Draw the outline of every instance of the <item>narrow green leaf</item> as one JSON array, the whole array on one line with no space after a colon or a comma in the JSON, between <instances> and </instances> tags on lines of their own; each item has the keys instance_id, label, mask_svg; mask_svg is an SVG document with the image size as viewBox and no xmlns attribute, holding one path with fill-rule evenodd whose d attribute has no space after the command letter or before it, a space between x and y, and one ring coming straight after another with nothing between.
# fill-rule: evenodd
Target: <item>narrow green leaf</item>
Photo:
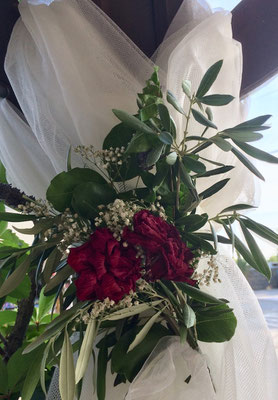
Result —
<instances>
[{"instance_id":1,"label":"narrow green leaf","mask_svg":"<svg viewBox=\"0 0 278 400\"><path fill-rule=\"evenodd\" d=\"M150 166L155 165L160 158L160 157L165 146L165 145L161 143L161 144L150 151L147 156L146 162L147 166Z\"/></svg>"},{"instance_id":2,"label":"narrow green leaf","mask_svg":"<svg viewBox=\"0 0 278 400\"><path fill-rule=\"evenodd\" d=\"M4 297L18 287L25 277L27 273L31 263L31 256L28 256L4 282L0 288L0 298Z\"/></svg>"},{"instance_id":3,"label":"narrow green leaf","mask_svg":"<svg viewBox=\"0 0 278 400\"><path fill-rule=\"evenodd\" d=\"M201 103L212 106L223 106L229 104L234 98L233 96L224 94L216 94L214 95L210 95L199 98L198 99Z\"/></svg>"},{"instance_id":4,"label":"narrow green leaf","mask_svg":"<svg viewBox=\"0 0 278 400\"><path fill-rule=\"evenodd\" d=\"M162 313L162 310L155 314L147 321L139 332L136 336L132 343L130 345L127 352L128 352L132 351L135 347L141 343L147 335L153 325Z\"/></svg>"},{"instance_id":5,"label":"narrow green leaf","mask_svg":"<svg viewBox=\"0 0 278 400\"><path fill-rule=\"evenodd\" d=\"M157 116L158 109L157 108L157 104L153 103L152 103L140 109L140 120L143 122L149 121L152 117L153 118Z\"/></svg>"},{"instance_id":6,"label":"narrow green leaf","mask_svg":"<svg viewBox=\"0 0 278 400\"><path fill-rule=\"evenodd\" d=\"M173 142L173 138L171 134L168 132L165 131L161 132L158 136L159 140L163 143L167 145L171 145Z\"/></svg>"},{"instance_id":7,"label":"narrow green leaf","mask_svg":"<svg viewBox=\"0 0 278 400\"><path fill-rule=\"evenodd\" d=\"M201 113L198 111L194 109L192 109L192 114L195 120L201 124L202 125L207 126L205 127L210 127L214 129L217 129L217 126L211 121L207 118Z\"/></svg>"},{"instance_id":8,"label":"narrow green leaf","mask_svg":"<svg viewBox=\"0 0 278 400\"><path fill-rule=\"evenodd\" d=\"M50 339L45 348L42 357L39 361L40 361L40 365L38 369L39 371L40 381L41 387L45 395L47 396L47 392L45 382L45 374L46 364L49 352L52 345L54 341L54 338L53 338L51 339Z\"/></svg>"},{"instance_id":9,"label":"narrow green leaf","mask_svg":"<svg viewBox=\"0 0 278 400\"><path fill-rule=\"evenodd\" d=\"M278 234L269 228L255 221L254 221L246 216L244 216L244 225L249 229L250 229L257 234L262 237L269 241L270 241L275 244L278 245Z\"/></svg>"},{"instance_id":10,"label":"narrow green leaf","mask_svg":"<svg viewBox=\"0 0 278 400\"><path fill-rule=\"evenodd\" d=\"M106 374L108 359L108 349L105 342L104 341L104 345L101 346L98 354L97 367L97 396L98 400L105 400L106 388Z\"/></svg>"},{"instance_id":11,"label":"narrow green leaf","mask_svg":"<svg viewBox=\"0 0 278 400\"><path fill-rule=\"evenodd\" d=\"M230 151L232 149L232 145L227 141L221 137L220 136L216 136L211 138L210 137L210 142L211 141L216 145L222 150L226 152Z\"/></svg>"},{"instance_id":12,"label":"narrow green leaf","mask_svg":"<svg viewBox=\"0 0 278 400\"><path fill-rule=\"evenodd\" d=\"M212 296L202 291L196 287L194 287L183 282L175 282L175 283L180 290L185 293L192 298L198 301L203 303L216 304L223 304L223 301Z\"/></svg>"},{"instance_id":13,"label":"narrow green leaf","mask_svg":"<svg viewBox=\"0 0 278 400\"><path fill-rule=\"evenodd\" d=\"M187 168L192 171L197 173L201 173L201 174L206 172L206 166L201 162L197 160L196 160L192 157L188 156L184 156L182 159L185 166Z\"/></svg>"},{"instance_id":14,"label":"narrow green leaf","mask_svg":"<svg viewBox=\"0 0 278 400\"><path fill-rule=\"evenodd\" d=\"M212 241L214 241L214 238L212 234L203 232L198 232L198 236L205 240ZM217 240L219 243L230 244L231 244L231 240L223 236L219 235L217 235Z\"/></svg>"},{"instance_id":15,"label":"narrow green leaf","mask_svg":"<svg viewBox=\"0 0 278 400\"><path fill-rule=\"evenodd\" d=\"M82 379L86 371L91 354L93 346L94 341L96 337L98 330L98 325L96 319L91 318L87 326L85 334L80 351L76 366L75 380L76 384Z\"/></svg>"},{"instance_id":16,"label":"narrow green leaf","mask_svg":"<svg viewBox=\"0 0 278 400\"><path fill-rule=\"evenodd\" d=\"M222 210L219 214L221 214L225 212L235 211L248 209L255 208L257 207L251 205L245 204L237 204L226 208Z\"/></svg>"},{"instance_id":17,"label":"narrow green leaf","mask_svg":"<svg viewBox=\"0 0 278 400\"><path fill-rule=\"evenodd\" d=\"M209 223L213 239L214 243L214 247L217 252L218 246L218 238L214 227L212 223L209 220Z\"/></svg>"},{"instance_id":18,"label":"narrow green leaf","mask_svg":"<svg viewBox=\"0 0 278 400\"><path fill-rule=\"evenodd\" d=\"M251 234L246 227L242 219L240 219L240 225L246 241L254 259L256 263L257 267L256 269L261 273L266 276L266 277L270 282L271 276L271 271L265 258L263 254L252 235Z\"/></svg>"},{"instance_id":19,"label":"narrow green leaf","mask_svg":"<svg viewBox=\"0 0 278 400\"><path fill-rule=\"evenodd\" d=\"M74 400L75 390L75 378L74 365L72 345L71 345L67 330L65 328L64 341L61 353L60 365L59 370L60 368L59 379L59 387L62 400Z\"/></svg>"},{"instance_id":20,"label":"narrow green leaf","mask_svg":"<svg viewBox=\"0 0 278 400\"><path fill-rule=\"evenodd\" d=\"M260 116L244 122L235 126L236 127L230 129L239 129L241 128L246 129L244 128L251 129L249 128L254 129L264 124L271 116L272 115L264 115Z\"/></svg>"},{"instance_id":21,"label":"narrow green leaf","mask_svg":"<svg viewBox=\"0 0 278 400\"><path fill-rule=\"evenodd\" d=\"M167 99L168 103L172 105L178 112L184 115L185 115L185 113L181 106L179 105L177 100L173 93L172 92L168 90L167 93Z\"/></svg>"},{"instance_id":22,"label":"narrow green leaf","mask_svg":"<svg viewBox=\"0 0 278 400\"><path fill-rule=\"evenodd\" d=\"M72 148L70 145L67 158L67 171L70 171L72 169L71 164L71 158Z\"/></svg>"},{"instance_id":23,"label":"narrow green leaf","mask_svg":"<svg viewBox=\"0 0 278 400\"><path fill-rule=\"evenodd\" d=\"M20 222L31 221L36 220L38 217L34 215L26 215L17 213L1 212L0 213L0 221L16 222Z\"/></svg>"},{"instance_id":24,"label":"narrow green leaf","mask_svg":"<svg viewBox=\"0 0 278 400\"><path fill-rule=\"evenodd\" d=\"M153 134L154 132L150 127L140 120L132 115L129 114L124 111L115 109L112 110L116 117L121 121L127 126L135 130L136 131Z\"/></svg>"},{"instance_id":25,"label":"narrow green leaf","mask_svg":"<svg viewBox=\"0 0 278 400\"><path fill-rule=\"evenodd\" d=\"M44 292L45 294L50 292L56 287L68 278L73 274L74 274L74 270L68 265L66 265L63 269L56 273L56 274L48 283L45 287Z\"/></svg>"},{"instance_id":26,"label":"narrow green leaf","mask_svg":"<svg viewBox=\"0 0 278 400\"><path fill-rule=\"evenodd\" d=\"M196 322L196 317L195 313L191 307L186 303L184 306L183 313L184 324L188 329L194 326Z\"/></svg>"},{"instance_id":27,"label":"narrow green leaf","mask_svg":"<svg viewBox=\"0 0 278 400\"><path fill-rule=\"evenodd\" d=\"M184 183L189 190L194 199L194 200L199 201L199 197L196 189L195 186L194 186L191 178L182 162L179 163L180 169L180 174L182 182Z\"/></svg>"},{"instance_id":28,"label":"narrow green leaf","mask_svg":"<svg viewBox=\"0 0 278 400\"><path fill-rule=\"evenodd\" d=\"M32 362L30 363L24 383L22 388L21 395L22 400L31 400L34 392L36 388L39 381L40 376L40 372L41 358L43 355L45 348L45 346L41 346L41 349L38 349L36 353L33 358Z\"/></svg>"},{"instance_id":29,"label":"narrow green leaf","mask_svg":"<svg viewBox=\"0 0 278 400\"><path fill-rule=\"evenodd\" d=\"M38 314L38 322L42 322L40 321L49 313L52 308L53 303L55 298L55 294L51 296L45 296L44 293L45 289L44 287L41 291L39 299Z\"/></svg>"},{"instance_id":30,"label":"narrow green leaf","mask_svg":"<svg viewBox=\"0 0 278 400\"><path fill-rule=\"evenodd\" d=\"M198 99L203 97L209 90L213 84L217 77L223 64L223 60L219 60L208 69L201 81L196 93L196 96Z\"/></svg>"},{"instance_id":31,"label":"narrow green leaf","mask_svg":"<svg viewBox=\"0 0 278 400\"><path fill-rule=\"evenodd\" d=\"M247 263L254 268L257 269L257 265L252 255L245 245L244 244L236 235L232 233L230 228L222 221L222 225L223 225L226 232L231 241L235 240L234 241L234 245L236 249L242 256Z\"/></svg>"},{"instance_id":32,"label":"narrow green leaf","mask_svg":"<svg viewBox=\"0 0 278 400\"><path fill-rule=\"evenodd\" d=\"M265 180L264 178L254 165L250 162L248 158L247 158L240 152L235 148L233 146L232 151L237 158L255 175L259 178L264 181Z\"/></svg>"},{"instance_id":33,"label":"narrow green leaf","mask_svg":"<svg viewBox=\"0 0 278 400\"><path fill-rule=\"evenodd\" d=\"M241 130L239 131L228 132L228 130L226 131L222 131L225 133L220 135L222 136L220 137L228 137L232 139L233 141L246 142L250 142L260 140L263 136L262 134L255 132L246 130L242 131Z\"/></svg>"},{"instance_id":34,"label":"narrow green leaf","mask_svg":"<svg viewBox=\"0 0 278 400\"><path fill-rule=\"evenodd\" d=\"M228 172L234 168L234 166L224 166L226 167L222 167L207 171L205 173L198 175L198 178L200 178L212 176L220 174L223 174Z\"/></svg>"},{"instance_id":35,"label":"narrow green leaf","mask_svg":"<svg viewBox=\"0 0 278 400\"><path fill-rule=\"evenodd\" d=\"M190 100L191 97L191 82L188 80L183 80L182 85L182 86L183 91Z\"/></svg>"},{"instance_id":36,"label":"narrow green leaf","mask_svg":"<svg viewBox=\"0 0 278 400\"><path fill-rule=\"evenodd\" d=\"M216 183L207 189L205 190L199 195L203 200L213 195L218 192L227 184L230 179L228 178L226 178Z\"/></svg>"},{"instance_id":37,"label":"narrow green leaf","mask_svg":"<svg viewBox=\"0 0 278 400\"><path fill-rule=\"evenodd\" d=\"M43 277L44 283L48 283L52 275L52 274L59 263L62 257L62 254L57 247L51 252L51 253L47 259L44 266L43 273Z\"/></svg>"},{"instance_id":38,"label":"narrow green leaf","mask_svg":"<svg viewBox=\"0 0 278 400\"><path fill-rule=\"evenodd\" d=\"M135 315L139 314L145 311L155 307L163 301L159 300L158 300L153 302L140 304L139 305L120 310L110 314L103 318L103 321L107 320L112 321L114 321L129 317Z\"/></svg>"},{"instance_id":39,"label":"narrow green leaf","mask_svg":"<svg viewBox=\"0 0 278 400\"><path fill-rule=\"evenodd\" d=\"M168 108L163 104L158 104L158 110L161 121L163 126L165 130L165 131L170 132L171 130L171 119Z\"/></svg>"},{"instance_id":40,"label":"narrow green leaf","mask_svg":"<svg viewBox=\"0 0 278 400\"><path fill-rule=\"evenodd\" d=\"M246 143L242 143L235 140L234 139L234 143L246 153L252 157L266 162L271 163L277 164L278 162L278 158L268 153L261 150Z\"/></svg>"},{"instance_id":41,"label":"narrow green leaf","mask_svg":"<svg viewBox=\"0 0 278 400\"><path fill-rule=\"evenodd\" d=\"M2 162L0 160L0 182L3 183L8 183L6 177L6 170Z\"/></svg>"},{"instance_id":42,"label":"narrow green leaf","mask_svg":"<svg viewBox=\"0 0 278 400\"><path fill-rule=\"evenodd\" d=\"M186 232L193 232L201 228L207 223L208 219L208 215L206 214L199 215L197 214L192 214L187 216L179 218L174 222L178 225L185 225L185 228Z\"/></svg>"}]
</instances>

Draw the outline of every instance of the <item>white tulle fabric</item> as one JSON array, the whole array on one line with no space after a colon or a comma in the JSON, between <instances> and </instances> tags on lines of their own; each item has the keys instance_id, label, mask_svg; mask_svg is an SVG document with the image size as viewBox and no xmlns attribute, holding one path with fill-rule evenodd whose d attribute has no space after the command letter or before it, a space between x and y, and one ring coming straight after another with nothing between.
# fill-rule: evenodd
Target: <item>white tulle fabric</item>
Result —
<instances>
[{"instance_id":1,"label":"white tulle fabric","mask_svg":"<svg viewBox=\"0 0 278 400\"><path fill-rule=\"evenodd\" d=\"M104 13L89 0L31 1L22 0L20 4L21 19L17 22L12 35L6 59L6 71L28 123L4 100L0 105L0 157L7 169L9 181L27 193L42 197L49 182L56 173L65 169L65 162L69 146L93 144L97 148L101 147L103 139L117 121L111 112L112 108L123 109L131 113L136 112L135 94L144 86L144 82L152 73L153 65ZM113 388L113 377L108 373L107 381L107 400L167 400L188 398L196 400L272 400L278 396L277 361L271 340L260 309L253 293L235 264L231 260L220 258L222 284L213 285L207 289L214 296L229 298L239 321L236 334L230 342L222 344L200 344L203 356L182 345L174 338L164 339L154 351L145 366L130 387L123 385ZM173 91L182 105L186 108L187 100L180 88L182 79L190 79L194 91L209 66L220 59L224 59L224 66L213 88L213 93L228 93L238 98L241 78L241 47L232 38L230 14L223 12L212 14L208 6L197 1L186 1L182 5L169 30L163 43L154 56L154 62L160 66L163 85ZM222 196L208 198L203 205L204 210L212 215L235 202L254 202L254 182L249 173L241 167L230 153L225 153L212 146L201 155L238 166L235 170L217 178L232 177ZM234 125L242 121L242 107L236 100L224 108L214 108L214 119L220 130ZM91 363L83 385L82 400L96 399L92 385ZM54 379L48 395L49 400L59 399L58 381ZM173 115L181 133L185 124L180 115L173 110ZM192 134L199 133L199 126L192 121L190 127ZM216 391L214 394L205 359L208 364ZM191 374L192 378L188 385L184 380ZM208 186L214 183L212 179L204 182Z\"/></svg>"}]
</instances>

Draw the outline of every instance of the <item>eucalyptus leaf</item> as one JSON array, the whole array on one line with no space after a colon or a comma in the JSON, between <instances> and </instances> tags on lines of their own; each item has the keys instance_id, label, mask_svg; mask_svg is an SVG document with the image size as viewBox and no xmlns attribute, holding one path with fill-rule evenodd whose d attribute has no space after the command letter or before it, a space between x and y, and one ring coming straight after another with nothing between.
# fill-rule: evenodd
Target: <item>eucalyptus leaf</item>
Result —
<instances>
[{"instance_id":1,"label":"eucalyptus leaf","mask_svg":"<svg viewBox=\"0 0 278 400\"><path fill-rule=\"evenodd\" d=\"M263 115L258 117L257 117L239 124L234 127L235 128L231 128L228 130L236 129L234 130L245 129L250 129L257 130L255 129L263 125L271 116L272 115Z\"/></svg>"},{"instance_id":2,"label":"eucalyptus leaf","mask_svg":"<svg viewBox=\"0 0 278 400\"><path fill-rule=\"evenodd\" d=\"M199 98L198 99L201 103L212 106L223 106L229 104L234 98L233 96L224 94L216 94L214 95L210 95Z\"/></svg>"},{"instance_id":3,"label":"eucalyptus leaf","mask_svg":"<svg viewBox=\"0 0 278 400\"><path fill-rule=\"evenodd\" d=\"M261 150L246 143L239 142L235 140L234 139L234 143L242 150L250 156L254 158L258 159L265 162L277 164L278 162L278 158L268 153Z\"/></svg>"},{"instance_id":4,"label":"eucalyptus leaf","mask_svg":"<svg viewBox=\"0 0 278 400\"><path fill-rule=\"evenodd\" d=\"M39 374L41 387L45 395L47 396L47 392L45 382L45 374L46 364L49 352L51 347L52 347L54 340L54 338L53 338L51 339L50 339L45 348L42 356L40 360L39 358L40 364L40 365L38 369L39 370Z\"/></svg>"},{"instance_id":5,"label":"eucalyptus leaf","mask_svg":"<svg viewBox=\"0 0 278 400\"><path fill-rule=\"evenodd\" d=\"M180 174L182 182L183 182L188 189L192 196L194 200L198 202L199 201L199 197L196 189L192 181L192 179L186 170L186 169L182 162L179 163L180 170Z\"/></svg>"},{"instance_id":6,"label":"eucalyptus leaf","mask_svg":"<svg viewBox=\"0 0 278 400\"><path fill-rule=\"evenodd\" d=\"M207 126L205 127L210 127L214 129L217 129L217 126L211 121L207 118L201 113L198 111L194 109L192 109L192 114L195 120L202 125Z\"/></svg>"},{"instance_id":7,"label":"eucalyptus leaf","mask_svg":"<svg viewBox=\"0 0 278 400\"><path fill-rule=\"evenodd\" d=\"M64 340L63 347L62 347L60 363L59 370L59 388L62 400L74 400L75 394L75 378L74 365L72 345L71 345L68 334L67 329L65 329Z\"/></svg>"},{"instance_id":8,"label":"eucalyptus leaf","mask_svg":"<svg viewBox=\"0 0 278 400\"><path fill-rule=\"evenodd\" d=\"M237 149L233 147L232 150L232 151L237 158L255 175L259 178L264 181L265 180L264 178L255 166L250 162L248 158L247 158L240 152Z\"/></svg>"},{"instance_id":9,"label":"eucalyptus leaf","mask_svg":"<svg viewBox=\"0 0 278 400\"><path fill-rule=\"evenodd\" d=\"M223 60L219 60L208 69L201 81L196 93L196 96L198 99L203 97L209 90L213 84L217 77L223 64Z\"/></svg>"},{"instance_id":10,"label":"eucalyptus leaf","mask_svg":"<svg viewBox=\"0 0 278 400\"><path fill-rule=\"evenodd\" d=\"M149 134L153 134L154 132L150 127L140 120L132 115L129 114L124 111L115 109L112 110L115 116L127 126L132 129L136 131L145 133Z\"/></svg>"}]
</instances>

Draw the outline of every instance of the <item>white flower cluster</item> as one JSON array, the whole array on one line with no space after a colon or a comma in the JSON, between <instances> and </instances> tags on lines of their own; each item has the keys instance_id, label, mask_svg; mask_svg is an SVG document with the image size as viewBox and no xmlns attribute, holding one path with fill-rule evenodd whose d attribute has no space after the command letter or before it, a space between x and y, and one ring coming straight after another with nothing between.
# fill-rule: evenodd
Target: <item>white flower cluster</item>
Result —
<instances>
[{"instance_id":1,"label":"white flower cluster","mask_svg":"<svg viewBox=\"0 0 278 400\"><path fill-rule=\"evenodd\" d=\"M192 280L193 279L197 280L200 286L204 285L209 286L212 281L215 283L222 282L219 278L219 267L213 254L207 262L207 268L206 268L201 272L199 272L195 271L192 276Z\"/></svg>"},{"instance_id":2,"label":"white flower cluster","mask_svg":"<svg viewBox=\"0 0 278 400\"><path fill-rule=\"evenodd\" d=\"M74 243L81 243L87 241L91 232L90 227L85 221L79 218L78 214L72 214L68 207L64 212L55 218L53 218L53 226L44 232L44 238L49 239L54 238L61 234L62 234L61 240L57 246L62 253L66 252L67 248Z\"/></svg>"},{"instance_id":3,"label":"white flower cluster","mask_svg":"<svg viewBox=\"0 0 278 400\"><path fill-rule=\"evenodd\" d=\"M49 202L39 199L35 201L28 202L27 201L25 205L20 204L19 206L18 204L18 208L22 213L27 214L33 214L37 216L38 217L51 217L55 214L54 213Z\"/></svg>"},{"instance_id":4,"label":"white flower cluster","mask_svg":"<svg viewBox=\"0 0 278 400\"><path fill-rule=\"evenodd\" d=\"M139 305L139 301L137 299L137 294L131 290L129 294L125 296L117 303L114 301L109 299L108 297L102 301L97 300L93 303L93 307L90 312L84 313L81 318L86 325L93 317L93 319L97 318L101 316L102 317L108 314L125 308L129 308L135 305ZM79 323L79 318L75 321Z\"/></svg>"},{"instance_id":5,"label":"white flower cluster","mask_svg":"<svg viewBox=\"0 0 278 400\"><path fill-rule=\"evenodd\" d=\"M95 150L93 146L78 146L73 150L77 153L80 154L82 158L94 163L95 164L106 169L112 164L120 166L123 164L123 154L125 151L125 147L118 147L114 148L110 147L110 149L102 150Z\"/></svg>"},{"instance_id":6,"label":"white flower cluster","mask_svg":"<svg viewBox=\"0 0 278 400\"><path fill-rule=\"evenodd\" d=\"M95 226L98 227L104 225L113 233L114 238L120 242L124 227L131 227L134 215L138 212L144 209L158 213L160 217L166 219L165 209L163 208L158 201L150 206L147 206L140 202L124 201L120 199L116 199L113 203L111 203L106 206L100 205L99 207L100 211L98 215L95 219ZM124 247L128 245L124 243Z\"/></svg>"}]
</instances>

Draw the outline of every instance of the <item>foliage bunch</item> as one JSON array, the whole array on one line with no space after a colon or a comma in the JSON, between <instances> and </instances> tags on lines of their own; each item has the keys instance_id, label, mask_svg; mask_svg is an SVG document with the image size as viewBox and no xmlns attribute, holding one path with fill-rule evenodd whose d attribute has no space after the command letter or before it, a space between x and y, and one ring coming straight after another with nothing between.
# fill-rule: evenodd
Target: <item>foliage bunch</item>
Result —
<instances>
[{"instance_id":1,"label":"foliage bunch","mask_svg":"<svg viewBox=\"0 0 278 400\"><path fill-rule=\"evenodd\" d=\"M212 217L200 212L203 200L224 192L229 179L222 176L235 167L202 157L202 151L213 145L222 151L232 152L256 177L264 178L246 155L271 163L277 163L278 159L248 144L263 137L260 132L268 128L265 124L270 115L262 116L218 132L210 106L225 106L234 99L228 94L207 94L217 77L223 63L219 60L206 72L196 92L192 93L190 81L183 81L182 88L189 101L188 110L184 110L171 92L167 92L165 103L156 69L137 99L138 111L135 116L120 110L112 110L120 121L105 138L102 150L81 146L75 149L84 161L84 168L72 168L70 150L66 170L52 180L47 192L48 203L30 199L19 207L20 214L0 211L0 230L6 230L6 222L33 221L34 227L16 231L35 236L32 247L7 241L8 231L3 232L0 247L0 290L1 306L13 296L20 315L20 298L41 293L39 308L30 313L28 332L21 339L18 348L7 354L6 347L17 325L15 312L0 311L3 322L0 332L1 371L6 374L19 357L24 363L29 356L34 360L30 373L15 384L1 384L0 391L2 398L12 399L14 394L20 393L23 400L31 399L39 379L44 392L46 374L56 363L60 363L60 391L63 400L71 400L78 395L90 356L94 353L96 364L96 389L99 400L105 399L105 376L108 363L115 376L115 385L128 381L132 381L162 336L177 335L198 351L198 341L219 342L230 340L236 330L236 319L226 299L218 299L200 290L202 282L218 281L218 266L214 258L218 250L218 243L231 244L249 264L270 279L270 271L262 253L253 237L252 232L278 245L278 235L266 227L252 220L240 211L253 207L247 204L231 205ZM111 246L127 263L133 261L134 274L130 278L130 271L123 277L116 260L109 258L111 269L101 274L101 279L84 267L78 254L83 251L93 267L100 256L105 239L106 253ZM170 114L171 106L185 118L185 129L181 142L177 139L180 135ZM195 184L199 179L219 176L223 178L199 194ZM155 232L144 240L139 219L143 214L150 221L147 232ZM193 118L200 125L201 135L189 135L189 121ZM239 223L246 240L246 246L233 232L233 223ZM207 257L207 267L205 272L198 270L199 257ZM227 236L219 235L215 230L216 223L222 227ZM61 311L56 317L53 312L58 303ZM74 368L73 355L78 350L78 360ZM190 274L186 276L180 273L180 265ZM163 254L163 248L171 243L172 248ZM153 230L156 223L161 229L160 234ZM124 292L119 298L118 286ZM79 333L78 340L74 339L75 332ZM161 239L164 233L168 239ZM169 269L163 270L166 263Z\"/></svg>"}]
</instances>

